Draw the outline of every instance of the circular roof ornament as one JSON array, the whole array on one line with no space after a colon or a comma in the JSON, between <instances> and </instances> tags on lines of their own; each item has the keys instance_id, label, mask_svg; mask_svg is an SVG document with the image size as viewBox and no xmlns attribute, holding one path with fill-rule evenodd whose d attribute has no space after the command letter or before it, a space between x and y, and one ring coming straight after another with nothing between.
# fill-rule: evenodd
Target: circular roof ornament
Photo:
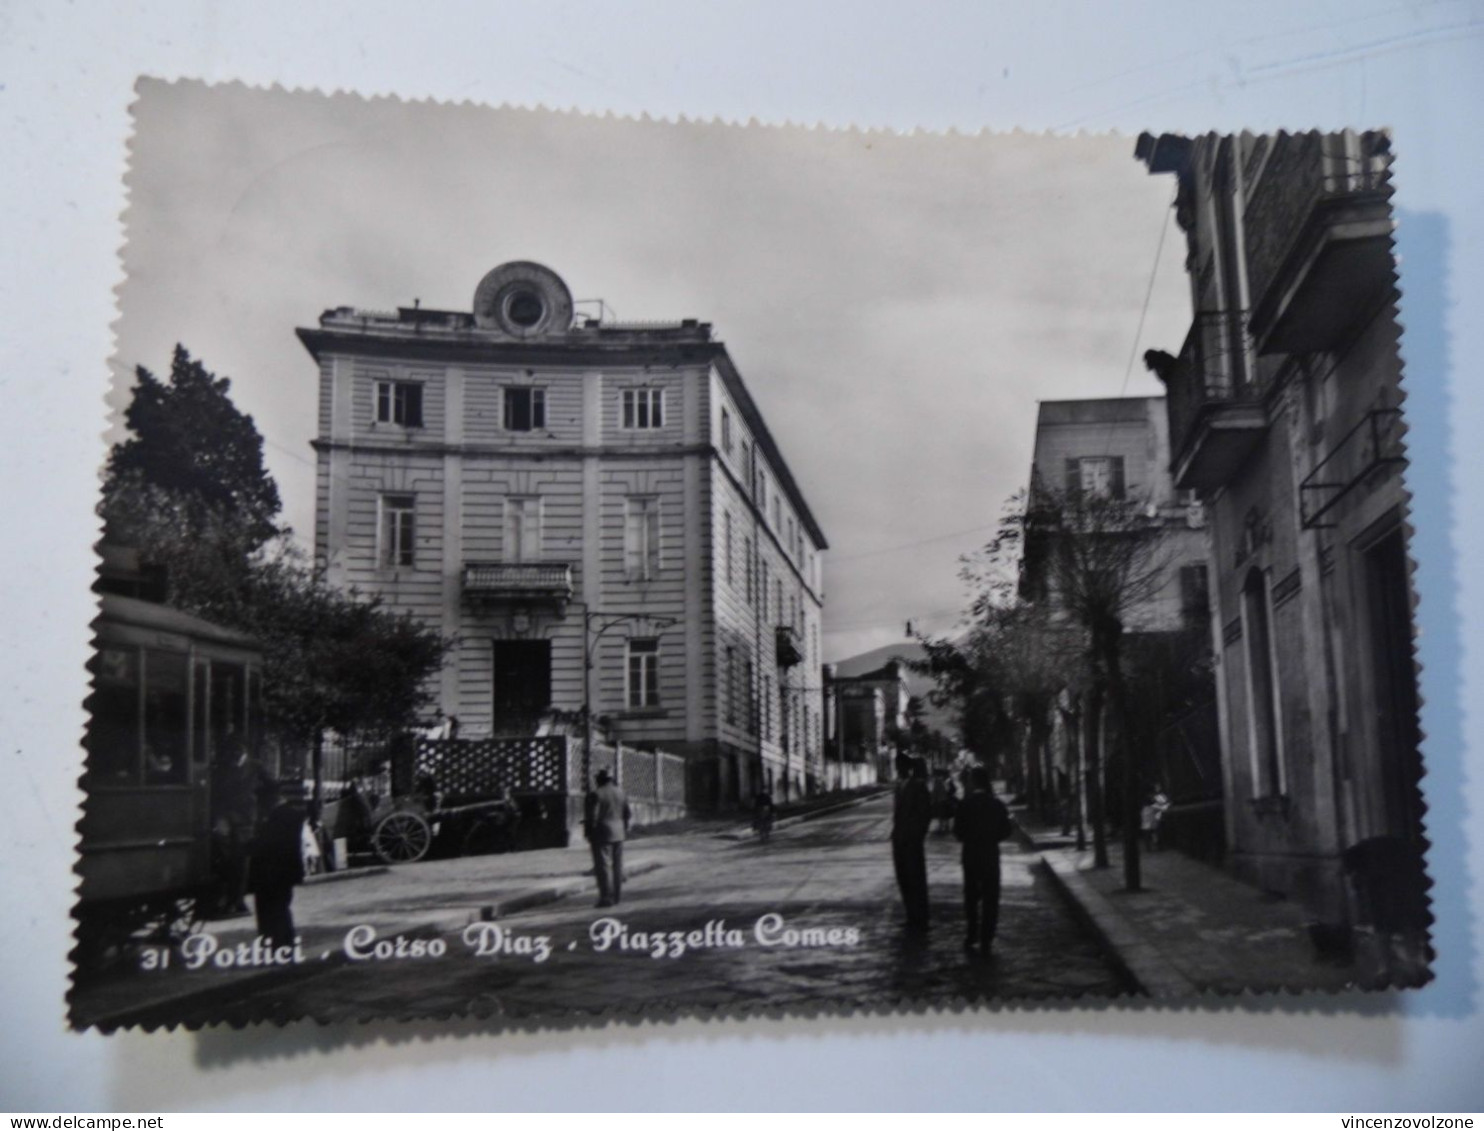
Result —
<instances>
[{"instance_id":1,"label":"circular roof ornament","mask_svg":"<svg viewBox=\"0 0 1484 1131\"><path fill-rule=\"evenodd\" d=\"M488 272L479 283L474 296L473 313L476 325L482 329L495 330L516 338L534 338L563 333L570 329L573 321L573 302L570 292L560 277L544 266L529 261L518 261L504 264Z\"/></svg>"}]
</instances>

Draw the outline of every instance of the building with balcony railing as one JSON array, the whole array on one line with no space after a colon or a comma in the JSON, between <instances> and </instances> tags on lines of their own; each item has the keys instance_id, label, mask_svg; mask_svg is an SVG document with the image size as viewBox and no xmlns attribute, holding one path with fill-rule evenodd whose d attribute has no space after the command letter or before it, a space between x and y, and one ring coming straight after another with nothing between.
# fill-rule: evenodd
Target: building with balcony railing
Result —
<instances>
[{"instance_id":1,"label":"building with balcony railing","mask_svg":"<svg viewBox=\"0 0 1484 1131\"><path fill-rule=\"evenodd\" d=\"M1389 201L1389 141L1383 133L1140 137L1136 154L1153 173L1177 176L1176 216L1187 238L1193 324L1178 354L1150 351L1145 360L1167 386L1173 476L1177 486L1199 492L1209 515L1211 631L1217 667L1229 861L1239 875L1305 902L1319 919L1350 926L1368 920L1360 885L1347 883L1344 862L1383 857L1419 862L1422 842L1416 682L1413 664L1400 412L1401 396Z\"/></svg>"},{"instance_id":2,"label":"building with balcony railing","mask_svg":"<svg viewBox=\"0 0 1484 1131\"><path fill-rule=\"evenodd\" d=\"M455 717L465 739L517 737L573 726L630 745L657 747L686 756L693 800L731 804L767 783L783 799L821 781L824 752L820 649L824 536L733 360L704 322L618 323L604 317L580 317L564 281L540 265L510 262L481 280L469 312L408 307L385 313L335 307L298 335L319 366L317 554L332 580L408 611L457 642L434 690L443 717Z\"/></svg>"}]
</instances>

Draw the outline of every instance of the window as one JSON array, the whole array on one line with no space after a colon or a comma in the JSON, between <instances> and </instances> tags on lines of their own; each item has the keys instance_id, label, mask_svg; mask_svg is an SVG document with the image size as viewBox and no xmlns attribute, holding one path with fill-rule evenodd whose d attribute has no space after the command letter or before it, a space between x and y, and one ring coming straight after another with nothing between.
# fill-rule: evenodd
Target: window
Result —
<instances>
[{"instance_id":1,"label":"window","mask_svg":"<svg viewBox=\"0 0 1484 1131\"><path fill-rule=\"evenodd\" d=\"M734 584L733 519L731 514L728 510L724 515L725 521L725 574L727 585Z\"/></svg>"},{"instance_id":2,"label":"window","mask_svg":"<svg viewBox=\"0 0 1484 1131\"><path fill-rule=\"evenodd\" d=\"M506 431L517 432L529 432L535 430L544 430L546 426L545 399L545 389L533 387L505 387L503 402L503 426Z\"/></svg>"},{"instance_id":3,"label":"window","mask_svg":"<svg viewBox=\"0 0 1484 1131\"><path fill-rule=\"evenodd\" d=\"M1189 627L1198 627L1205 624L1208 618L1209 589L1207 568L1205 564L1193 564L1180 567L1179 576L1182 621Z\"/></svg>"},{"instance_id":4,"label":"window","mask_svg":"<svg viewBox=\"0 0 1484 1131\"><path fill-rule=\"evenodd\" d=\"M626 499L625 530L625 574L631 580L650 580L657 574L659 567L660 536L659 527L659 500L651 496L634 496Z\"/></svg>"},{"instance_id":5,"label":"window","mask_svg":"<svg viewBox=\"0 0 1484 1131\"><path fill-rule=\"evenodd\" d=\"M664 405L663 390L658 388L633 388L622 391L622 427L626 429L657 429L663 427L663 409Z\"/></svg>"},{"instance_id":6,"label":"window","mask_svg":"<svg viewBox=\"0 0 1484 1131\"><path fill-rule=\"evenodd\" d=\"M410 428L419 428L423 426L423 389L421 383L394 381L377 381L376 386L376 422L395 424Z\"/></svg>"},{"instance_id":7,"label":"window","mask_svg":"<svg viewBox=\"0 0 1484 1131\"><path fill-rule=\"evenodd\" d=\"M628 677L627 702L629 709L646 709L659 707L658 676L659 642L655 639L631 639L628 643L627 673Z\"/></svg>"},{"instance_id":8,"label":"window","mask_svg":"<svg viewBox=\"0 0 1484 1131\"><path fill-rule=\"evenodd\" d=\"M724 693L726 698L725 707L725 720L728 725L736 725L736 708L740 699L737 686L737 671L735 649L733 645L727 645L725 649L725 664Z\"/></svg>"},{"instance_id":9,"label":"window","mask_svg":"<svg viewBox=\"0 0 1484 1131\"><path fill-rule=\"evenodd\" d=\"M504 519L504 560L513 563L540 561L542 551L542 519L541 499L537 497L508 497L505 502Z\"/></svg>"},{"instance_id":10,"label":"window","mask_svg":"<svg viewBox=\"0 0 1484 1131\"><path fill-rule=\"evenodd\" d=\"M414 565L415 545L415 497L411 495L382 495L381 500L381 511L379 529L380 544L378 559L384 567L406 567Z\"/></svg>"},{"instance_id":11,"label":"window","mask_svg":"<svg viewBox=\"0 0 1484 1131\"><path fill-rule=\"evenodd\" d=\"M746 657L743 663L743 676L745 683L746 709L746 724L748 733L756 735L758 722L757 710L755 672L754 663L751 657Z\"/></svg>"},{"instance_id":12,"label":"window","mask_svg":"<svg viewBox=\"0 0 1484 1131\"><path fill-rule=\"evenodd\" d=\"M721 421L720 428L722 449L725 453L731 455L733 448L732 422L730 413L724 406L721 411Z\"/></svg>"},{"instance_id":13,"label":"window","mask_svg":"<svg viewBox=\"0 0 1484 1131\"><path fill-rule=\"evenodd\" d=\"M772 498L772 528L781 535L782 531L780 496L775 492Z\"/></svg>"},{"instance_id":14,"label":"window","mask_svg":"<svg viewBox=\"0 0 1484 1131\"><path fill-rule=\"evenodd\" d=\"M747 536L744 540L744 565L746 573L746 601L750 606L755 602L753 550L753 540Z\"/></svg>"},{"instance_id":15,"label":"window","mask_svg":"<svg viewBox=\"0 0 1484 1131\"><path fill-rule=\"evenodd\" d=\"M1069 494L1084 493L1088 495L1122 500L1125 496L1124 457L1097 456L1095 457L1069 458L1066 462L1066 490Z\"/></svg>"}]
</instances>

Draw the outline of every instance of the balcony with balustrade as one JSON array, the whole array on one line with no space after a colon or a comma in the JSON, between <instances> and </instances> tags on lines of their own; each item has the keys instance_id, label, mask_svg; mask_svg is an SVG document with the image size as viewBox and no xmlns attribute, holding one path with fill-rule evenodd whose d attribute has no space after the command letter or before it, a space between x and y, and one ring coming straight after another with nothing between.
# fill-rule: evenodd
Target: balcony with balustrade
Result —
<instances>
[{"instance_id":1,"label":"balcony with balustrade","mask_svg":"<svg viewBox=\"0 0 1484 1131\"><path fill-rule=\"evenodd\" d=\"M1277 137L1248 194L1243 221L1252 311L1249 327L1260 354L1306 353L1332 349L1342 343L1360 320L1370 317L1392 294L1391 228L1388 139L1382 134L1330 133L1283 134Z\"/></svg>"},{"instance_id":2,"label":"balcony with balustrade","mask_svg":"<svg viewBox=\"0 0 1484 1131\"><path fill-rule=\"evenodd\" d=\"M1173 474L1176 486L1184 490L1211 491L1227 482L1262 440L1268 425L1262 387L1242 376L1250 371L1246 360L1250 348L1243 311L1210 311L1197 313L1179 356L1162 365L1150 363L1166 387Z\"/></svg>"},{"instance_id":3,"label":"balcony with balustrade","mask_svg":"<svg viewBox=\"0 0 1484 1131\"><path fill-rule=\"evenodd\" d=\"M787 625L777 625L775 631L776 660L779 668L789 668L801 663L804 658L801 636L794 627Z\"/></svg>"},{"instance_id":4,"label":"balcony with balustrade","mask_svg":"<svg viewBox=\"0 0 1484 1131\"><path fill-rule=\"evenodd\" d=\"M484 603L552 603L562 610L573 595L572 564L557 562L466 562L463 568L463 593L469 600Z\"/></svg>"}]
</instances>

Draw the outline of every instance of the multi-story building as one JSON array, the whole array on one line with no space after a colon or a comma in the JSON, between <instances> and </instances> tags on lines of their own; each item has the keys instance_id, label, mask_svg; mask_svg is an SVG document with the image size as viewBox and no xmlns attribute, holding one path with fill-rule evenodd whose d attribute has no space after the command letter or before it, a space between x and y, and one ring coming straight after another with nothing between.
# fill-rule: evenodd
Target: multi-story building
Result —
<instances>
[{"instance_id":1,"label":"multi-story building","mask_svg":"<svg viewBox=\"0 0 1484 1131\"><path fill-rule=\"evenodd\" d=\"M856 774L852 784L892 781L896 776L893 763L896 752L892 737L904 735L909 724L908 709L910 696L901 661L892 658L880 667L857 675L831 675L828 685L834 702L834 715L839 729L832 734L834 749L841 763L861 767L865 772Z\"/></svg>"},{"instance_id":2,"label":"multi-story building","mask_svg":"<svg viewBox=\"0 0 1484 1131\"><path fill-rule=\"evenodd\" d=\"M1030 488L1033 511L1044 502L1067 509L1069 521L1055 533L1028 524L1021 576L1021 596L1049 607L1055 620L1073 620L1058 590L1053 558L1055 538L1104 538L1110 545L1131 536L1146 549L1121 559L1114 551L1101 561L1095 552L1081 557L1085 571L1106 571L1110 580L1082 579L1109 591L1109 608L1123 632L1126 677L1192 658L1171 645L1180 638L1202 639L1207 622L1207 532L1203 508L1192 492L1176 489L1169 471L1169 435L1163 396L1044 401L1039 405ZM1199 727L1199 715L1212 709L1208 682L1188 670L1157 675L1139 702L1131 705L1126 725L1139 732L1135 789L1164 788L1176 803L1169 816L1169 841L1192 848L1211 837L1205 827L1220 820L1215 759L1206 760L1178 737L1182 728ZM1113 757L1105 718L1088 727L1088 697L1074 666L1066 683L1023 698L1014 708L1026 721L1018 765L1006 766L1007 776L1041 808L1071 795L1087 817L1086 775L1102 770L1099 790L1120 797L1129 786L1120 761ZM1085 745L1099 735L1096 756ZM1109 500L1105 509L1093 500Z\"/></svg>"},{"instance_id":3,"label":"multi-story building","mask_svg":"<svg viewBox=\"0 0 1484 1131\"><path fill-rule=\"evenodd\" d=\"M1163 632L1205 623L1206 539L1203 510L1193 492L1176 490L1169 471L1169 435L1163 396L1043 401L1039 404L1031 476L1032 492L1079 493L1133 503L1159 527L1158 584L1135 594L1123 619L1126 632ZM1050 575L1035 558L1035 531L1030 532L1025 580L1032 590L1045 589Z\"/></svg>"},{"instance_id":4,"label":"multi-story building","mask_svg":"<svg viewBox=\"0 0 1484 1131\"><path fill-rule=\"evenodd\" d=\"M1140 137L1136 153L1152 173L1177 175L1176 216L1186 235L1194 321L1179 355L1152 352L1146 360L1166 384L1176 486L1201 493L1211 520L1210 574L1230 861L1244 878L1304 901L1322 920L1352 924L1359 919L1344 872L1380 858L1414 874L1420 900L1421 821L1416 684L1413 664L1401 440L1399 330L1395 319L1387 138L1347 131L1256 137Z\"/></svg>"},{"instance_id":5,"label":"multi-story building","mask_svg":"<svg viewBox=\"0 0 1484 1131\"><path fill-rule=\"evenodd\" d=\"M731 357L705 323L629 324L577 316L567 285L546 267L517 261L494 269L478 284L471 313L408 307L387 313L335 308L299 336L320 367L316 551L333 582L377 596L457 640L436 689L438 703L465 737L521 735L592 720L612 738L684 754L690 764L693 801L730 804L767 782L784 797L804 791L823 765L819 688L824 536Z\"/></svg>"}]
</instances>

